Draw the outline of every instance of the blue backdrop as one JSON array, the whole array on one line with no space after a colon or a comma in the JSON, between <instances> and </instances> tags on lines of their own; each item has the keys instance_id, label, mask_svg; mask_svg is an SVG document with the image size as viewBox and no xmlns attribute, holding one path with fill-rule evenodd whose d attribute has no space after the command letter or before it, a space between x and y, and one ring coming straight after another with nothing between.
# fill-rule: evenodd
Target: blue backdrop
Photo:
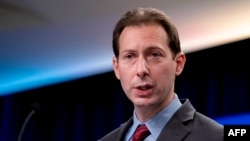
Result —
<instances>
[{"instance_id":1,"label":"blue backdrop","mask_svg":"<svg viewBox=\"0 0 250 141\"><path fill-rule=\"evenodd\" d=\"M71 81L25 91L10 95L0 97L0 141L17 141L18 135L25 119L30 111L30 106L37 101L41 106L41 111L32 116L23 134L23 140L28 141L95 141L124 122L132 115L133 107L124 94L122 90L119 82L115 77L113 71L102 74L91 76ZM240 41L213 48L187 54L187 63L183 73L176 81L176 92L180 98L189 98L197 110L212 118L223 124L250 124L250 83L249 54L247 50L250 44L250 39Z\"/></svg>"}]
</instances>

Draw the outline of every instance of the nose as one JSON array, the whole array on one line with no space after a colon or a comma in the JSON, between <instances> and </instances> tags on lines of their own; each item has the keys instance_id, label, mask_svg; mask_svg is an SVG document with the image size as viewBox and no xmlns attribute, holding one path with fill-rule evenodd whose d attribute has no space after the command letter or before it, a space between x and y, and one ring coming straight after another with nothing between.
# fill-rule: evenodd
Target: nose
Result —
<instances>
[{"instance_id":1,"label":"nose","mask_svg":"<svg viewBox=\"0 0 250 141\"><path fill-rule=\"evenodd\" d=\"M144 58L140 58L137 63L137 76L141 77L142 78L146 76L146 74L147 76L149 72L148 68L148 65L145 59Z\"/></svg>"}]
</instances>

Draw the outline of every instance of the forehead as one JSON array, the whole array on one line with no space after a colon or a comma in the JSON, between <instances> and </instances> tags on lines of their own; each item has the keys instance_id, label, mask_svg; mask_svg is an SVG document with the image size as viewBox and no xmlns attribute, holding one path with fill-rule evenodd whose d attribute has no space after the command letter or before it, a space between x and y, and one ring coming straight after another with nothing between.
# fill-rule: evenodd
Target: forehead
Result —
<instances>
[{"instance_id":1,"label":"forehead","mask_svg":"<svg viewBox=\"0 0 250 141\"><path fill-rule=\"evenodd\" d=\"M127 47L144 46L163 46L167 45L168 39L167 33L165 31L163 27L157 24L152 24L148 25L132 26L128 26L123 30L119 39L120 49L125 48L123 47L129 48Z\"/></svg>"},{"instance_id":2,"label":"forehead","mask_svg":"<svg viewBox=\"0 0 250 141\"><path fill-rule=\"evenodd\" d=\"M121 33L120 38L120 39L123 38L124 35L131 36L136 33L141 33L140 36L145 35L150 35L155 36L160 35L162 36L167 35L166 31L164 29L161 25L152 23L150 24L145 24L130 26L126 26Z\"/></svg>"}]
</instances>

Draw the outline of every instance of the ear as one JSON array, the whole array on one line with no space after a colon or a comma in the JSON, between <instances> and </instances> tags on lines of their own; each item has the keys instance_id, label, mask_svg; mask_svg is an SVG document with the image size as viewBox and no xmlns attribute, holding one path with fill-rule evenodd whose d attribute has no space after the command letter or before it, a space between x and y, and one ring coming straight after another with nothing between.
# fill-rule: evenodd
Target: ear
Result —
<instances>
[{"instance_id":1,"label":"ear","mask_svg":"<svg viewBox=\"0 0 250 141\"><path fill-rule=\"evenodd\" d=\"M116 78L120 80L119 69L118 61L117 57L113 57L112 61L113 63L113 67L116 77Z\"/></svg>"},{"instance_id":2,"label":"ear","mask_svg":"<svg viewBox=\"0 0 250 141\"><path fill-rule=\"evenodd\" d=\"M175 58L176 64L176 76L179 76L182 72L184 68L186 60L186 56L185 56L184 52L181 52L177 54Z\"/></svg>"}]
</instances>

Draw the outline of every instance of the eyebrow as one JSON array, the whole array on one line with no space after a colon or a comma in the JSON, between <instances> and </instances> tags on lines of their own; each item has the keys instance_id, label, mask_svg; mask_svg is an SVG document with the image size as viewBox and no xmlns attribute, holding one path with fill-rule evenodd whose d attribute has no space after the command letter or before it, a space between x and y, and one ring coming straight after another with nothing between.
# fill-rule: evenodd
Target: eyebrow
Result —
<instances>
[{"instance_id":1,"label":"eyebrow","mask_svg":"<svg viewBox=\"0 0 250 141\"><path fill-rule=\"evenodd\" d=\"M163 49L159 47L155 46L151 46L147 48L146 47L145 52L152 50L158 50L163 51ZM122 50L121 53L128 52L136 52L136 50L134 49L124 49L126 50Z\"/></svg>"},{"instance_id":2,"label":"eyebrow","mask_svg":"<svg viewBox=\"0 0 250 141\"><path fill-rule=\"evenodd\" d=\"M127 52L136 52L135 49L124 49L126 50L122 50L121 53L121 54Z\"/></svg>"},{"instance_id":3,"label":"eyebrow","mask_svg":"<svg viewBox=\"0 0 250 141\"><path fill-rule=\"evenodd\" d=\"M152 46L148 47L145 51L146 52L153 50L165 51L162 49L162 48L154 46Z\"/></svg>"}]
</instances>

